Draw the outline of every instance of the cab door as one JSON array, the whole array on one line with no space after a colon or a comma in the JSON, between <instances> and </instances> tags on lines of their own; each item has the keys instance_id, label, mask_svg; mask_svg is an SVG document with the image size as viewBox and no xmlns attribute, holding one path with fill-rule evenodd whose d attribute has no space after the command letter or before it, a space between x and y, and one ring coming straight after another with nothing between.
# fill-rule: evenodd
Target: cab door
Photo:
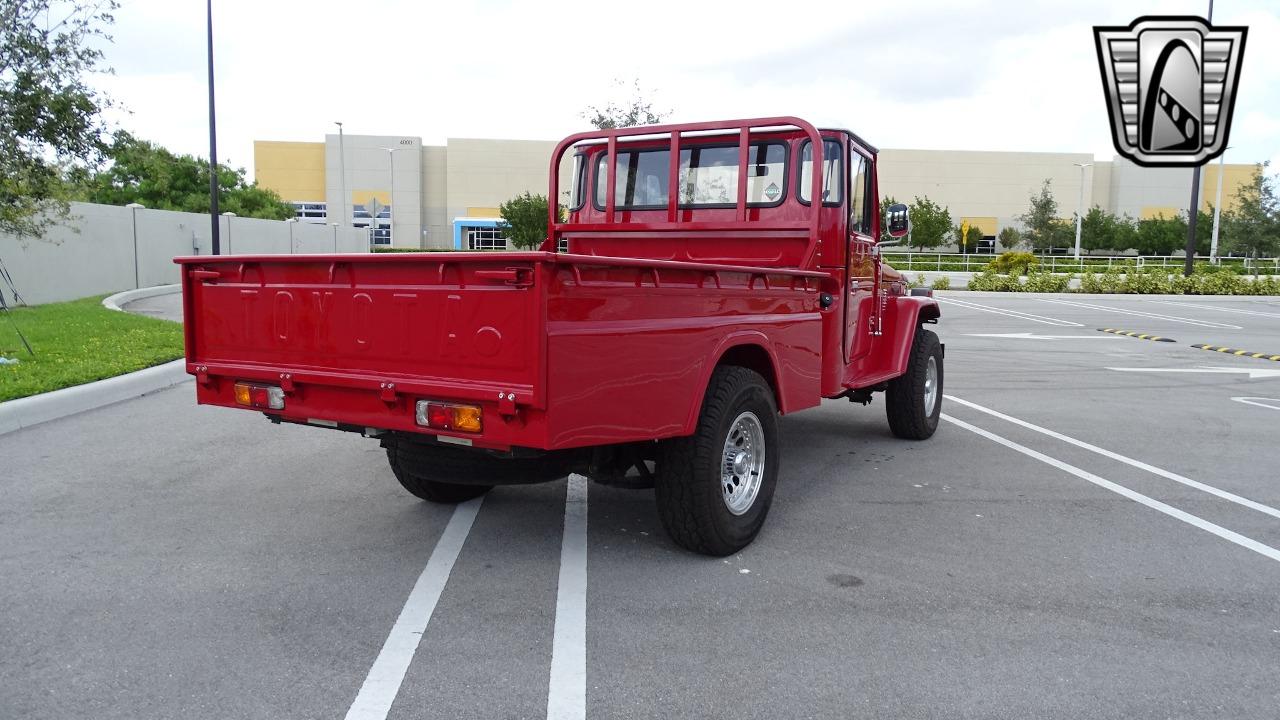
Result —
<instances>
[{"instance_id":1,"label":"cab door","mask_svg":"<svg viewBox=\"0 0 1280 720\"><path fill-rule=\"evenodd\" d=\"M875 249L876 242L873 236L868 195L870 184L870 160L850 141L847 158L849 171L848 196L850 201L847 231L848 252L847 293L845 308L844 358L847 363L855 361L870 353L880 310L877 298L880 280Z\"/></svg>"}]
</instances>

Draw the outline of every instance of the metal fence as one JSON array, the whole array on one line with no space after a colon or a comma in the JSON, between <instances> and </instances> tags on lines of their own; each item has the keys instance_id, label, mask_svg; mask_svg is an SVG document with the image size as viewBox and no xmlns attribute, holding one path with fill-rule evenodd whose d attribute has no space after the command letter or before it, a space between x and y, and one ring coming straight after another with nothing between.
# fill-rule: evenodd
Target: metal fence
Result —
<instances>
[{"instance_id":1,"label":"metal fence","mask_svg":"<svg viewBox=\"0 0 1280 720\"><path fill-rule=\"evenodd\" d=\"M1099 273L1116 266L1124 268L1135 266L1168 268L1170 273L1181 272L1185 263L1184 256L1083 256L1078 260L1072 255L1037 255L1040 270L1057 273ZM896 269L906 271L967 272L982 272L996 256L988 254L931 253L921 252L886 252L883 257ZM1218 265L1232 268L1240 274L1257 274L1280 275L1280 258L1218 258ZM1197 258L1196 264L1207 264L1209 260Z\"/></svg>"}]
</instances>

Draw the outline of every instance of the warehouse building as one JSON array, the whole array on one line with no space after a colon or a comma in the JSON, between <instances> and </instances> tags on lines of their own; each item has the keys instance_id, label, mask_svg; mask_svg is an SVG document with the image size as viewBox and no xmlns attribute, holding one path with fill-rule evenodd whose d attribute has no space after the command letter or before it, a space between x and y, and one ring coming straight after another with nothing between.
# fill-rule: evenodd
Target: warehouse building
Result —
<instances>
[{"instance_id":1,"label":"warehouse building","mask_svg":"<svg viewBox=\"0 0 1280 720\"><path fill-rule=\"evenodd\" d=\"M498 205L524 192L546 193L549 160L555 141L449 138L444 145L424 145L417 136L326 135L323 142L258 141L254 144L256 180L295 206L300 222L341 224L346 217L357 227L369 227L373 244L409 248L498 249L506 246L499 227ZM884 149L880 155L880 194L908 202L915 197L926 197L949 209L956 222L978 227L990 238L1006 226L1014 226L1045 179L1050 179L1062 218L1070 219L1081 203L1138 219L1179 214L1188 204L1192 170L1143 168L1121 158L1099 161L1090 154ZM1236 189L1251 179L1253 164L1223 165L1222 207L1233 208ZM1202 171L1202 207L1208 208L1217 195L1219 163L1209 163ZM561 188L570 187L571 163L562 164Z\"/></svg>"}]
</instances>

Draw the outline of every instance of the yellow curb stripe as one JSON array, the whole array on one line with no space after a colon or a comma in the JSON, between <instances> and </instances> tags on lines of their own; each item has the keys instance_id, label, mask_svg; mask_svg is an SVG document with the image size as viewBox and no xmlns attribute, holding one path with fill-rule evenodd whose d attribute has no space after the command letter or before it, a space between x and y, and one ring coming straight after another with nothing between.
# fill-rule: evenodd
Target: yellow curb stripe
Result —
<instances>
[{"instance_id":1,"label":"yellow curb stripe","mask_svg":"<svg viewBox=\"0 0 1280 720\"><path fill-rule=\"evenodd\" d=\"M1248 357L1256 359L1261 359L1273 361L1280 361L1280 355L1270 355L1266 353L1261 353L1221 346L1216 346L1198 343L1190 345L1192 348L1227 354L1240 357Z\"/></svg>"}]
</instances>

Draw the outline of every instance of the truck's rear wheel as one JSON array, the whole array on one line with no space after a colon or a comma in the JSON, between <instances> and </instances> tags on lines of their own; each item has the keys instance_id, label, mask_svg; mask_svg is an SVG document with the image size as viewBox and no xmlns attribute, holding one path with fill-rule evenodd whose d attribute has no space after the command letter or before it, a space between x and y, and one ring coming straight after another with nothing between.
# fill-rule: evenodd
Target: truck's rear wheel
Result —
<instances>
[{"instance_id":1,"label":"truck's rear wheel","mask_svg":"<svg viewBox=\"0 0 1280 720\"><path fill-rule=\"evenodd\" d=\"M695 552L717 556L729 555L748 545L760 531L771 505L779 463L777 435L777 411L771 388L759 374L741 367L725 366L715 369L703 402L695 435L660 442L655 489L659 515L668 533L677 544Z\"/></svg>"},{"instance_id":2,"label":"truck's rear wheel","mask_svg":"<svg viewBox=\"0 0 1280 720\"><path fill-rule=\"evenodd\" d=\"M906 372L889 383L886 393L887 416L891 430L897 437L908 439L927 439L935 433L939 420L943 388L943 353L941 344L936 333L919 327L915 334Z\"/></svg>"},{"instance_id":3,"label":"truck's rear wheel","mask_svg":"<svg viewBox=\"0 0 1280 720\"><path fill-rule=\"evenodd\" d=\"M457 451L450 448L436 448L413 444L386 442L385 446L389 463L396 478L405 489L417 497L432 502L450 504L462 502L479 496L489 491L494 486L486 484L466 484L446 482L438 478L445 478L476 475L475 458L463 451Z\"/></svg>"}]
</instances>

